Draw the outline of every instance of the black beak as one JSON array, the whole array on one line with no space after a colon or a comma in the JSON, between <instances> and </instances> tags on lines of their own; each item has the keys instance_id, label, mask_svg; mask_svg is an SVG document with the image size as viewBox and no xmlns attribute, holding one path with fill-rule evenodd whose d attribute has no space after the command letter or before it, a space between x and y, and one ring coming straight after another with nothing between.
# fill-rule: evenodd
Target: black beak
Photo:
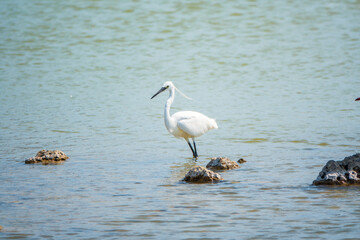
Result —
<instances>
[{"instance_id":1,"label":"black beak","mask_svg":"<svg viewBox=\"0 0 360 240\"><path fill-rule=\"evenodd\" d=\"M355 101L360 101L360 98L356 98L358 99L355 99Z\"/></svg>"},{"instance_id":2,"label":"black beak","mask_svg":"<svg viewBox=\"0 0 360 240\"><path fill-rule=\"evenodd\" d=\"M152 100L155 96L156 96L168 88L164 87L162 87L158 92L151 97Z\"/></svg>"}]
</instances>

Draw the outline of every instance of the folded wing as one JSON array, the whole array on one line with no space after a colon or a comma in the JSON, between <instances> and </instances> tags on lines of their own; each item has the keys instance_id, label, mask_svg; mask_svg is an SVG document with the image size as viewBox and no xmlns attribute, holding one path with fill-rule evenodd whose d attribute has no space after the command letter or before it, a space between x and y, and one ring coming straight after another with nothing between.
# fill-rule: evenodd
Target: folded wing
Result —
<instances>
[{"instance_id":1,"label":"folded wing","mask_svg":"<svg viewBox=\"0 0 360 240\"><path fill-rule=\"evenodd\" d=\"M185 111L183 112L179 112L173 115L177 120L177 125L180 129L193 137L198 137L202 135L208 131L214 128L218 128L218 127L215 120L208 117L200 113L196 112L189 111Z\"/></svg>"}]
</instances>

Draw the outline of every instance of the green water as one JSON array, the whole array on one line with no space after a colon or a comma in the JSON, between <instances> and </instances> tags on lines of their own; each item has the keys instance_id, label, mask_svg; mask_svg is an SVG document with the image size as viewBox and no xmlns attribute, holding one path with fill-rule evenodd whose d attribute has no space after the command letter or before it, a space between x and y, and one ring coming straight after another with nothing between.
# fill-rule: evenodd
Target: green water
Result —
<instances>
[{"instance_id":1,"label":"green water","mask_svg":"<svg viewBox=\"0 0 360 240\"><path fill-rule=\"evenodd\" d=\"M359 187L329 188L310 186L323 166L330 159L339 160L360 151L360 103L354 101L360 94L360 1L97 1L35 1L3 0L0 5L0 210L1 239L200 239L357 239L360 233ZM169 79L193 101L177 95L171 111L196 110L218 120L219 129L211 131L197 140L199 159L196 164L191 158L192 154L185 141L176 139L166 131L162 116L167 94L149 99ZM225 181L217 184L185 184L180 181L192 165L205 166L211 157L226 156L234 160L244 157L247 161L240 169L221 173ZM33 166L24 164L24 159L33 156L41 149L60 149L71 157L65 164L54 166Z\"/></svg>"}]
</instances>

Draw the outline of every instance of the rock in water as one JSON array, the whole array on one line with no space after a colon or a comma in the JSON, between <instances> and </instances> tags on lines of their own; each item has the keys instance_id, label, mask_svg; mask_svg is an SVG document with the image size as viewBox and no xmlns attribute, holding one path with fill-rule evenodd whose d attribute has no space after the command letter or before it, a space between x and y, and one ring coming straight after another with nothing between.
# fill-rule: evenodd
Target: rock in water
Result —
<instances>
[{"instance_id":1,"label":"rock in water","mask_svg":"<svg viewBox=\"0 0 360 240\"><path fill-rule=\"evenodd\" d=\"M50 164L57 164L61 163L69 158L69 157L65 155L62 151L56 150L40 150L35 157L32 157L24 161L27 164L41 163L45 165Z\"/></svg>"},{"instance_id":2,"label":"rock in water","mask_svg":"<svg viewBox=\"0 0 360 240\"><path fill-rule=\"evenodd\" d=\"M237 161L239 164L242 164L248 161L244 160L246 159L241 158Z\"/></svg>"},{"instance_id":3,"label":"rock in water","mask_svg":"<svg viewBox=\"0 0 360 240\"><path fill-rule=\"evenodd\" d=\"M185 176L186 177L182 180L184 181L197 183L201 183L219 181L224 179L219 174L200 166L193 166L189 171Z\"/></svg>"},{"instance_id":4,"label":"rock in water","mask_svg":"<svg viewBox=\"0 0 360 240\"><path fill-rule=\"evenodd\" d=\"M360 153L355 154L355 155L347 157L341 161L336 161L332 160L328 161L319 174L316 180L313 181L313 185L343 185L356 184L360 184Z\"/></svg>"},{"instance_id":5,"label":"rock in water","mask_svg":"<svg viewBox=\"0 0 360 240\"><path fill-rule=\"evenodd\" d=\"M220 157L216 158L212 158L210 162L207 164L206 168L213 170L228 170L235 169L240 167L236 162L229 159L225 157Z\"/></svg>"}]
</instances>

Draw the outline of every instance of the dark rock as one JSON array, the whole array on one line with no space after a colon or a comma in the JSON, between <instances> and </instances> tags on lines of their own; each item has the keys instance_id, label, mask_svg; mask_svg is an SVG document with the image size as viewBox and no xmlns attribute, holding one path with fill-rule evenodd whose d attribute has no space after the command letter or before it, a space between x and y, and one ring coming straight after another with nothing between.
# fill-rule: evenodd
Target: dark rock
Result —
<instances>
[{"instance_id":1,"label":"dark rock","mask_svg":"<svg viewBox=\"0 0 360 240\"><path fill-rule=\"evenodd\" d=\"M241 158L237 161L239 164L242 164L248 161L244 160L246 159Z\"/></svg>"},{"instance_id":2,"label":"dark rock","mask_svg":"<svg viewBox=\"0 0 360 240\"><path fill-rule=\"evenodd\" d=\"M313 181L313 185L341 185L360 184L360 153L345 158L341 161L336 161L332 160L328 161L319 174L316 180Z\"/></svg>"},{"instance_id":3,"label":"dark rock","mask_svg":"<svg viewBox=\"0 0 360 240\"><path fill-rule=\"evenodd\" d=\"M40 163L45 165L50 164L57 164L61 163L69 158L69 157L65 155L62 151L56 150L40 150L35 157L32 157L26 160L25 161L26 164L31 164Z\"/></svg>"},{"instance_id":4,"label":"dark rock","mask_svg":"<svg viewBox=\"0 0 360 240\"><path fill-rule=\"evenodd\" d=\"M193 166L185 176L183 180L183 181L197 183L201 183L219 181L224 179L219 174L200 166Z\"/></svg>"},{"instance_id":5,"label":"dark rock","mask_svg":"<svg viewBox=\"0 0 360 240\"><path fill-rule=\"evenodd\" d=\"M213 170L228 170L235 169L240 167L236 162L229 159L225 157L220 157L216 158L212 158L210 162L206 165L206 168Z\"/></svg>"}]
</instances>

